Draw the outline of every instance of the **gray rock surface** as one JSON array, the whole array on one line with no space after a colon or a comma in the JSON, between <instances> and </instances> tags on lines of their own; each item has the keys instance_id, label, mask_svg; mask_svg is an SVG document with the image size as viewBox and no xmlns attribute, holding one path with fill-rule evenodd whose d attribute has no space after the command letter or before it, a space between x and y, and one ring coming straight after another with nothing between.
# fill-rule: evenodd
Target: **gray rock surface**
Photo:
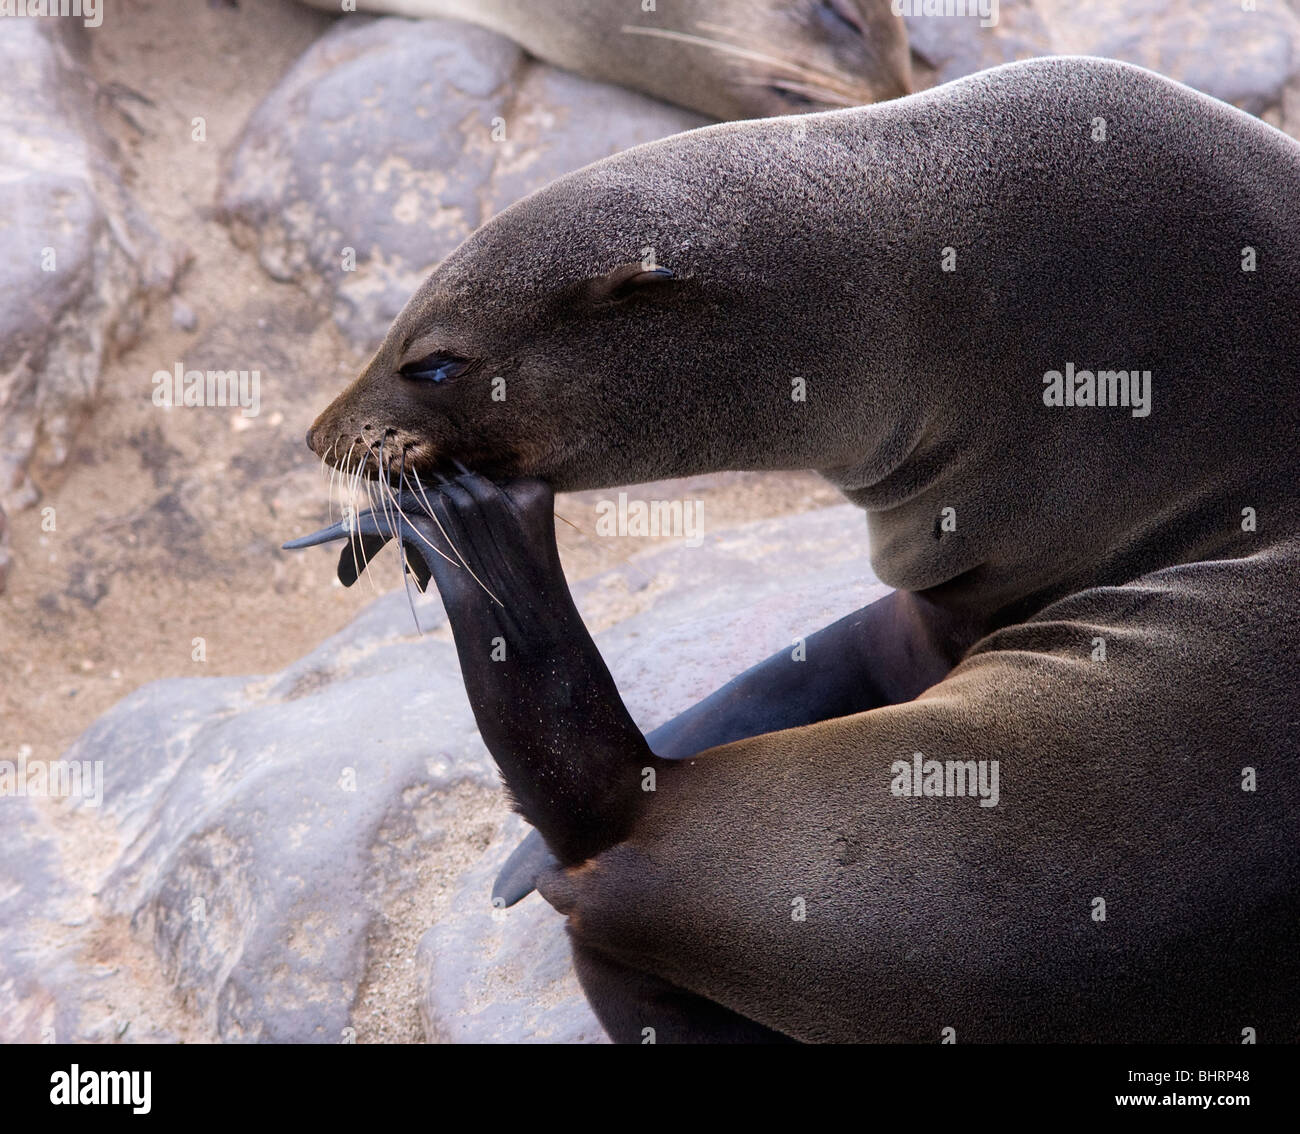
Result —
<instances>
[{"instance_id":1,"label":"gray rock surface","mask_svg":"<svg viewBox=\"0 0 1300 1134\"><path fill-rule=\"evenodd\" d=\"M623 149L705 123L702 118L634 93L585 80L533 62L507 39L456 20L342 19L308 51L253 115L227 164L219 207L240 242L256 249L264 269L276 279L296 281L332 309L334 317L353 343L371 349L427 272L479 225L518 198L571 170Z\"/></svg>"},{"instance_id":2,"label":"gray rock surface","mask_svg":"<svg viewBox=\"0 0 1300 1134\"><path fill-rule=\"evenodd\" d=\"M1085 54L1118 59L1147 67L1256 114L1282 107L1288 86L1300 79L1300 24L1284 0L1260 0L1255 11L1246 11L1234 0L1186 0L1174 3L1169 0L999 0L996 23L984 28L979 18L913 14L909 8L905 19L913 52L935 73L935 82L945 82L998 64L1045 54Z\"/></svg>"},{"instance_id":3,"label":"gray rock surface","mask_svg":"<svg viewBox=\"0 0 1300 1134\"><path fill-rule=\"evenodd\" d=\"M262 682L239 678L173 680L148 685L95 725L76 745L69 758L107 759L105 803L127 849L106 880L100 896L151 940L165 975L213 1034L225 1040L337 1042L352 1024L350 1010L365 973L368 934L390 891L403 888L428 842L442 836L455 789L492 793L496 781L458 684L453 647L439 641L407 641L411 619L399 595L287 670Z\"/></svg>"},{"instance_id":4,"label":"gray rock surface","mask_svg":"<svg viewBox=\"0 0 1300 1134\"><path fill-rule=\"evenodd\" d=\"M114 979L144 951L130 946L115 919L95 919L90 876L92 863L85 858L67 856L66 845L50 830L48 813L32 797L0 795L0 838L5 852L0 857L0 1042L39 1043L140 1041L169 1043L178 1037L162 1020L147 1020L141 1000L129 1004L117 995L122 985Z\"/></svg>"},{"instance_id":5,"label":"gray rock surface","mask_svg":"<svg viewBox=\"0 0 1300 1134\"><path fill-rule=\"evenodd\" d=\"M54 841L42 831L39 814L29 798L4 797L0 799L0 825L3 829L4 853L0 858L0 969L0 1021L4 1021L0 1038L12 1042L35 1043L71 1032L65 1005L59 1002L58 985L42 973L42 957L37 938L39 922L62 902L66 889Z\"/></svg>"},{"instance_id":6,"label":"gray rock surface","mask_svg":"<svg viewBox=\"0 0 1300 1134\"><path fill-rule=\"evenodd\" d=\"M573 971L563 919L535 893L507 911L493 908L489 897L498 869L530 828L513 814L502 822L491 848L462 879L447 915L421 938L417 965L424 982L419 1006L424 1033L431 1041L471 1043L600 1043L609 1041L585 999Z\"/></svg>"},{"instance_id":7,"label":"gray rock surface","mask_svg":"<svg viewBox=\"0 0 1300 1134\"><path fill-rule=\"evenodd\" d=\"M1300 21L1283 0L1257 0L1255 10L1243 11L1239 0L1181 0L1177 4L1164 0L1034 0L1050 26L1056 52L1105 56L1145 66L1256 114L1280 106L1286 87L1300 77Z\"/></svg>"},{"instance_id":8,"label":"gray rock surface","mask_svg":"<svg viewBox=\"0 0 1300 1134\"><path fill-rule=\"evenodd\" d=\"M1053 53L1051 34L1033 0L999 0L997 20L986 28L977 16L939 16L914 13L908 5L904 17L912 50L922 63L933 71L935 83L944 83L994 66Z\"/></svg>"},{"instance_id":9,"label":"gray rock surface","mask_svg":"<svg viewBox=\"0 0 1300 1134\"><path fill-rule=\"evenodd\" d=\"M0 509L16 510L37 498L27 468L41 444L51 465L63 462L73 431L98 394L103 361L136 337L147 299L169 289L175 270L174 260L124 188L112 162L109 143L92 116L96 92L79 58L86 48L84 27L74 20L7 19L0 50L0 218L0 480ZM3 584L4 549L0 543L0 588Z\"/></svg>"},{"instance_id":10,"label":"gray rock surface","mask_svg":"<svg viewBox=\"0 0 1300 1134\"><path fill-rule=\"evenodd\" d=\"M91 977L83 961L51 983L39 962L78 952L31 941L28 926L66 924L71 908L92 919L82 943L115 925L160 969L185 1019L160 1022L136 1013L129 1038L189 1034L227 1040L330 1042L384 1038L392 1017L418 1009L425 1037L453 1041L596 1041L602 1038L571 973L562 921L536 894L509 911L490 907L491 880L526 828L506 809L495 771L474 726L438 599L427 595L418 606L424 637L415 635L406 599L398 592L374 602L346 629L278 675L159 681L129 696L81 737L65 758L104 761L104 798L96 841L117 849L96 869L56 870L20 800L0 799L0 837L32 847L0 882L0 1008L26 1032L49 1024L66 1001L60 1036L101 1035L116 1026L112 1012L78 1009ZM862 513L844 506L717 533L697 548L681 546L649 554L575 586L575 595L636 720L648 731L707 694L729 676L886 591L870 574ZM59 878L75 893L60 899Z\"/></svg>"}]
</instances>

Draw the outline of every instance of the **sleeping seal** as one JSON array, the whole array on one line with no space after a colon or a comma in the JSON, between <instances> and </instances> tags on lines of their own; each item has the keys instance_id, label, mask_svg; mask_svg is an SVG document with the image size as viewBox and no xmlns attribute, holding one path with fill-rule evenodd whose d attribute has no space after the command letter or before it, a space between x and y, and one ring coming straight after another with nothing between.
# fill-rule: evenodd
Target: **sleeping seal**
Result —
<instances>
[{"instance_id":1,"label":"sleeping seal","mask_svg":"<svg viewBox=\"0 0 1300 1134\"><path fill-rule=\"evenodd\" d=\"M906 28L887 0L657 0L650 12L635 0L364 0L361 10L415 17L447 17L475 23L511 39L538 59L590 78L625 86L718 119L764 117L858 105L905 95L912 87ZM339 11L339 0L306 0L316 8Z\"/></svg>"}]
</instances>

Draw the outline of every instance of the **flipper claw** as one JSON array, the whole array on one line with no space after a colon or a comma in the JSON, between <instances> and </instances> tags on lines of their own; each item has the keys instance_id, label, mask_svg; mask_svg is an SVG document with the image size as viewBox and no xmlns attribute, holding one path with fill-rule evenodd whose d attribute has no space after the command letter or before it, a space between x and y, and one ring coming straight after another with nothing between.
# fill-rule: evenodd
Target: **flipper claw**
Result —
<instances>
[{"instance_id":1,"label":"flipper claw","mask_svg":"<svg viewBox=\"0 0 1300 1134\"><path fill-rule=\"evenodd\" d=\"M403 491L397 498L397 507L377 508L360 513L350 520L341 520L306 536L282 544L284 550L298 550L325 544L339 539L349 541L342 550L338 565L338 577L344 586L352 586L373 557L392 538L400 538L405 550L406 559L422 593L426 590L431 576L426 550L428 537L418 529L409 517L427 516L427 507L419 495Z\"/></svg>"},{"instance_id":2,"label":"flipper claw","mask_svg":"<svg viewBox=\"0 0 1300 1134\"><path fill-rule=\"evenodd\" d=\"M533 891L539 874L554 867L557 862L538 831L534 828L521 842L511 854L498 875L492 890L492 905L497 908L509 908Z\"/></svg>"}]
</instances>

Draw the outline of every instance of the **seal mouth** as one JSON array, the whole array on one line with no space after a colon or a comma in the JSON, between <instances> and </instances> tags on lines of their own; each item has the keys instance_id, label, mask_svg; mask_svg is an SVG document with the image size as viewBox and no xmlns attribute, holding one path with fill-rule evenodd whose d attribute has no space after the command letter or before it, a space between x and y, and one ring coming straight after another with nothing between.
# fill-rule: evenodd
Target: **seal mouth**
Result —
<instances>
[{"instance_id":1,"label":"seal mouth","mask_svg":"<svg viewBox=\"0 0 1300 1134\"><path fill-rule=\"evenodd\" d=\"M431 554L447 557L421 528L426 517L440 527L431 498L457 478L475 475L457 459L432 460L426 443L396 446L392 441L399 431L389 429L375 442L367 442L364 437L355 437L340 461L330 466L330 516L337 489L342 519L318 531L282 544L284 550L298 550L340 539L347 540L337 564L337 578L346 587L351 587L368 568L377 554L391 540L398 544L401 573L409 594L409 581L412 577L423 594L432 576ZM360 512L351 505L360 494L369 506ZM420 462L407 459L422 450ZM412 616L420 626L412 603ZM338 442L325 452L331 454Z\"/></svg>"},{"instance_id":2,"label":"seal mouth","mask_svg":"<svg viewBox=\"0 0 1300 1134\"><path fill-rule=\"evenodd\" d=\"M385 482L387 486L401 491L422 473L434 482L453 476L465 467L455 459L436 456L432 445L423 440L404 437L398 429L390 428L367 437L373 427L367 426L344 446L342 436L321 453L322 468L329 470L332 478L355 488L364 482Z\"/></svg>"},{"instance_id":3,"label":"seal mouth","mask_svg":"<svg viewBox=\"0 0 1300 1134\"><path fill-rule=\"evenodd\" d=\"M427 544L436 552L429 540L412 521L413 516L433 516L434 512L427 491L387 492L382 503L356 515L347 515L342 519L306 536L291 540L282 545L283 550L299 550L339 540L347 540L337 564L337 578L346 587L351 587L390 540L397 540L400 546L404 580L413 576L421 594L425 591L432 576L429 554L422 545Z\"/></svg>"}]
</instances>

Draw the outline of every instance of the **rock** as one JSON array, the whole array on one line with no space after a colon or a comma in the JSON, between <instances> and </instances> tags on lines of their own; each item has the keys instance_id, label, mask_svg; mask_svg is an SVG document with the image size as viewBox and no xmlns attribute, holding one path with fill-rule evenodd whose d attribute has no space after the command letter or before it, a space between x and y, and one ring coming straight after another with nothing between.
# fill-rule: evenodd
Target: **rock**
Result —
<instances>
[{"instance_id":1,"label":"rock","mask_svg":"<svg viewBox=\"0 0 1300 1134\"><path fill-rule=\"evenodd\" d=\"M40 947L39 922L61 903L66 891L54 840L42 831L39 817L32 801L21 797L0 797L0 824L3 828L5 852L0 858L0 1021L4 1022L0 1038L6 1042L37 1043L73 1034L66 1003L60 1003L58 981L50 980L47 965L52 958Z\"/></svg>"},{"instance_id":2,"label":"rock","mask_svg":"<svg viewBox=\"0 0 1300 1134\"><path fill-rule=\"evenodd\" d=\"M446 916L421 939L417 964L425 980L420 1006L421 1019L426 1037L432 1041L466 1043L601 1043L609 1041L589 1006L574 974L562 917L534 893L509 910L494 909L488 897L501 864L530 828L513 814L501 825L490 852L465 876Z\"/></svg>"},{"instance_id":3,"label":"rock","mask_svg":"<svg viewBox=\"0 0 1300 1134\"><path fill-rule=\"evenodd\" d=\"M190 306L178 297L173 297L172 304L172 323L175 328L188 332L196 331L198 324L197 315Z\"/></svg>"},{"instance_id":4,"label":"rock","mask_svg":"<svg viewBox=\"0 0 1300 1134\"><path fill-rule=\"evenodd\" d=\"M411 630L400 598L379 610L384 629L376 637L373 614L272 680L184 679L148 685L97 724L75 745L73 758L109 758L104 806L130 849L111 871L100 896L152 942L165 976L212 1034L224 1040L339 1042L351 1025L351 1008L365 974L368 935L393 890L408 889L427 847L445 836L449 810L466 796L494 794L496 777L476 737L471 715L454 680L455 656L446 642L400 642ZM374 727L380 704L385 727Z\"/></svg>"},{"instance_id":5,"label":"rock","mask_svg":"<svg viewBox=\"0 0 1300 1134\"><path fill-rule=\"evenodd\" d=\"M1255 10L1243 12L1241 3L1216 0L1189 0L1172 6L1164 0L1035 0L1051 27L1057 52L1098 55L1142 65L1258 115L1282 102L1284 88L1300 74L1300 19L1280 0L1259 0Z\"/></svg>"},{"instance_id":6,"label":"rock","mask_svg":"<svg viewBox=\"0 0 1300 1134\"><path fill-rule=\"evenodd\" d=\"M355 17L341 20L307 52L253 115L225 167L218 209L241 244L256 248L262 267L276 279L296 281L330 307L339 325L358 348L372 349L416 287L442 258L495 212L564 173L622 149L702 124L707 120L634 93L575 77L532 61L508 40L472 25L439 19L417 21Z\"/></svg>"},{"instance_id":7,"label":"rock","mask_svg":"<svg viewBox=\"0 0 1300 1134\"><path fill-rule=\"evenodd\" d=\"M176 268L172 257L124 188L112 162L110 145L91 115L95 91L78 58L86 50L85 29L78 20L9 20L0 41L0 156L0 310L0 506L11 513L38 498L27 469L38 447L45 444L50 464L62 464L77 423L98 395L102 363L135 338L148 299L169 289Z\"/></svg>"},{"instance_id":8,"label":"rock","mask_svg":"<svg viewBox=\"0 0 1300 1134\"><path fill-rule=\"evenodd\" d=\"M91 927L88 913L93 903L85 861L68 862L42 811L31 797L0 795L0 826L6 851L0 859L0 1043L116 1042L128 1036L131 1041L174 1042L176 1034L143 1018L144 998L132 1001L118 995L114 980L121 968L128 968L140 950L123 941L122 928L111 920ZM6 750L7 773L25 763Z\"/></svg>"},{"instance_id":9,"label":"rock","mask_svg":"<svg viewBox=\"0 0 1300 1134\"><path fill-rule=\"evenodd\" d=\"M0 593L3 593L11 560L11 556L8 547L7 517L2 506L0 506Z\"/></svg>"},{"instance_id":10,"label":"rock","mask_svg":"<svg viewBox=\"0 0 1300 1134\"><path fill-rule=\"evenodd\" d=\"M1240 4L1215 0L1192 0L1172 7L1167 0L999 0L996 23L984 28L978 16L930 16L904 9L912 51L938 84L1010 61L1051 54L1084 54L1124 60L1149 68L1254 113L1277 112L1300 78L1300 20L1279 0L1261 0L1256 11L1243 11Z\"/></svg>"},{"instance_id":11,"label":"rock","mask_svg":"<svg viewBox=\"0 0 1300 1134\"><path fill-rule=\"evenodd\" d=\"M986 27L978 16L925 16L923 7L918 13L910 3L903 8L911 49L923 65L934 72L933 81L937 84L951 81L987 68L1018 60L1053 54L1051 33L1032 0L998 0L997 21Z\"/></svg>"},{"instance_id":12,"label":"rock","mask_svg":"<svg viewBox=\"0 0 1300 1134\"><path fill-rule=\"evenodd\" d=\"M405 596L397 592L372 603L348 628L284 671L269 677L171 679L142 687L94 724L65 758L104 761L103 841L123 848L100 875L83 879L100 900L100 917L131 924L135 942L146 942L199 1034L226 1040L320 1042L420 1036L466 1041L595 1040L602 1038L571 975L561 919L534 895L507 912L490 907L491 879L525 829L506 807L495 770L477 735L437 597L427 596L417 604L424 637L416 636ZM869 573L862 513L845 506L717 533L697 548L682 546L648 555L574 586L575 595L636 720L648 730L703 697L724 679L886 591ZM0 805L0 827L14 813Z\"/></svg>"}]
</instances>

